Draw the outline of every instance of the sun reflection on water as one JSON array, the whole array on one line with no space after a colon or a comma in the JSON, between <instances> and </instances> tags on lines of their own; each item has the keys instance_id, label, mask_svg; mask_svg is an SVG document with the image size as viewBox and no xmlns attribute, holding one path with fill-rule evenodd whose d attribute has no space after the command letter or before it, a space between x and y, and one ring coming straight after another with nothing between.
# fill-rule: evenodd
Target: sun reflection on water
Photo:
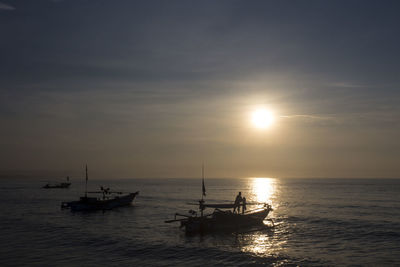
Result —
<instances>
[{"instance_id":1,"label":"sun reflection on water","mask_svg":"<svg viewBox=\"0 0 400 267\"><path fill-rule=\"evenodd\" d=\"M273 178L251 178L251 189L253 197L253 201L261 203L271 203L272 197L274 195L275 187L275 179Z\"/></svg>"},{"instance_id":2,"label":"sun reflection on water","mask_svg":"<svg viewBox=\"0 0 400 267\"><path fill-rule=\"evenodd\" d=\"M272 231L267 232L263 231L263 233L257 233L245 236L242 236L241 240L242 244L241 250L244 252L251 253L261 257L267 257L272 255L276 255L283 250L284 250L284 246L287 240L277 240Z\"/></svg>"},{"instance_id":3,"label":"sun reflection on water","mask_svg":"<svg viewBox=\"0 0 400 267\"><path fill-rule=\"evenodd\" d=\"M275 229L269 226L264 229L247 234L245 234L240 238L241 248L242 251L245 252L253 253L260 256L266 256L273 255L277 253L282 250L284 245L287 241L277 239L275 235L276 233ZM250 192L251 196L251 202L260 203L266 203L270 204L274 207L274 200L276 200L276 188L277 180L273 178L264 178L259 177L255 178L250 178L249 185ZM266 217L271 219L271 214Z\"/></svg>"}]
</instances>

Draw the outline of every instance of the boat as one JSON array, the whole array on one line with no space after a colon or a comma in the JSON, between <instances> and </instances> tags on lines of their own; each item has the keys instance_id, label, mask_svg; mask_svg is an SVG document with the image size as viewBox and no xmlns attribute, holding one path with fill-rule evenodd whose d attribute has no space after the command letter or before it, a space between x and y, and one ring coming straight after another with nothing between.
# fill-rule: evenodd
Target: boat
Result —
<instances>
[{"instance_id":1,"label":"boat","mask_svg":"<svg viewBox=\"0 0 400 267\"><path fill-rule=\"evenodd\" d=\"M110 210L114 208L130 205L139 193L140 192L130 193L120 196L114 194L124 194L121 192L104 191L96 192L87 192L90 193L100 193L104 195L100 198L96 197L89 197L86 195L82 197L77 201L66 202L62 202L62 208L68 208L72 211L83 211Z\"/></svg>"},{"instance_id":2,"label":"boat","mask_svg":"<svg viewBox=\"0 0 400 267\"><path fill-rule=\"evenodd\" d=\"M189 214L184 214L176 213L174 219L165 221L167 223L180 222L180 228L184 228L186 234L203 234L213 232L239 232L245 229L256 226L264 226L264 220L271 221L273 226L273 219L266 219L270 211L273 210L270 204L264 203L249 203L243 205L257 205L262 207L240 213L239 211L235 212L236 208L239 208L237 204L228 203L220 204L206 204L204 198L206 195L204 181L204 167L203 165L202 192L202 199L198 201L198 204L194 203L189 203L199 205L199 212L193 210L189 210ZM213 212L205 215L203 211L207 208L214 208Z\"/></svg>"},{"instance_id":3,"label":"boat","mask_svg":"<svg viewBox=\"0 0 400 267\"><path fill-rule=\"evenodd\" d=\"M52 184L48 183L41 188L43 188L47 189L58 188L69 188L71 184L69 181L69 177L68 175L66 179L67 181L68 182L64 182L56 184Z\"/></svg>"},{"instance_id":4,"label":"boat","mask_svg":"<svg viewBox=\"0 0 400 267\"><path fill-rule=\"evenodd\" d=\"M219 208L215 208L211 214L197 216L197 212L189 211L190 215L175 213L175 219L166 221L166 223L176 222L180 222L180 228L184 228L186 234L203 234L213 232L238 232L251 227L260 226L264 226L264 221L268 215L272 208L269 204L266 204L261 208L242 213L235 213L230 210L223 210ZM214 204L211 206L218 207L218 206L225 207L230 205L231 209L235 207L234 204ZM204 207L208 207L208 204L198 204ZM179 216L183 218L178 218ZM200 208L201 212L202 208ZM273 223L272 220L269 219Z\"/></svg>"},{"instance_id":5,"label":"boat","mask_svg":"<svg viewBox=\"0 0 400 267\"><path fill-rule=\"evenodd\" d=\"M101 186L99 191L88 192L87 189L88 176L87 165L86 167L86 174L85 195L76 201L62 202L61 208L65 209L69 209L74 212L77 211L95 211L100 210L104 211L119 207L126 206L130 205L139 193L139 191L132 193L127 193L115 191L111 191L110 188L106 188ZM100 194L100 197L89 197L88 194Z\"/></svg>"}]
</instances>

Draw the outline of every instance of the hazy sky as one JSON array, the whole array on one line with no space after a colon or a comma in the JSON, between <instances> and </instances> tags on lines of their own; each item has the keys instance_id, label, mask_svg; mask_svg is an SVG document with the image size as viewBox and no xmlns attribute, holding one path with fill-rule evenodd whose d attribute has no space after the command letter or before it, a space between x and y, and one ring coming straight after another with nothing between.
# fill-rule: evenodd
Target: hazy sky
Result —
<instances>
[{"instance_id":1,"label":"hazy sky","mask_svg":"<svg viewBox=\"0 0 400 267\"><path fill-rule=\"evenodd\" d=\"M207 177L400 177L400 1L203 1L63 0L0 0L0 146L0 173L52 173L59 175L83 176L86 162L94 177L200 177L201 163L205 161ZM251 112L261 106L269 110L275 115L274 123L266 130L256 129L251 123Z\"/></svg>"}]
</instances>

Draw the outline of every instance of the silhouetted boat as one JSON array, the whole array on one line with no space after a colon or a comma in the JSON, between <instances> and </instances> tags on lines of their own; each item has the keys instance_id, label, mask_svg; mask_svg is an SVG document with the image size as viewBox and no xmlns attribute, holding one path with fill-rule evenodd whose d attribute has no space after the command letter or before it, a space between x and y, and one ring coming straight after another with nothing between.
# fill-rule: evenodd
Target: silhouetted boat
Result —
<instances>
[{"instance_id":1,"label":"silhouetted boat","mask_svg":"<svg viewBox=\"0 0 400 267\"><path fill-rule=\"evenodd\" d=\"M126 194L121 196L115 195L110 194L122 194L122 192L112 192L110 191L106 193L104 192L87 192L90 193L101 193L103 194L102 198L92 197L85 196L80 198L78 201L64 202L62 204L62 208L69 208L73 211L84 211L105 210L109 210L118 207L130 205L139 192L131 193Z\"/></svg>"},{"instance_id":2,"label":"silhouetted boat","mask_svg":"<svg viewBox=\"0 0 400 267\"><path fill-rule=\"evenodd\" d=\"M267 204L262 208L243 213L243 214L233 212L229 210L224 210L215 207L221 206L225 208L229 206L229 208L235 208L234 204L212 204L215 208L214 212L210 214L198 216L194 211L190 211L191 215L187 215L176 213L174 220L164 221L167 223L176 222L180 222L181 228L184 227L187 234L214 232L229 232L240 231L246 228L254 226L262 226L265 219L272 210L271 206ZM200 203L200 212L203 210L210 205ZM177 215L184 218L177 219Z\"/></svg>"},{"instance_id":3,"label":"silhouetted boat","mask_svg":"<svg viewBox=\"0 0 400 267\"><path fill-rule=\"evenodd\" d=\"M238 213L233 212L229 210L239 207L235 204L206 204L204 200L205 193L204 178L204 168L203 166L202 193L202 199L198 202L200 214L198 217L198 212L189 209L189 215L176 213L174 219L165 221L167 223L180 222L180 228L185 228L185 232L188 234L204 233L211 232L229 232L240 231L246 228L259 225L262 226L264 221L272 209L271 205L262 202L263 207L246 212ZM205 215L203 213L206 208L214 208L214 210L211 214ZM260 205L260 203L250 203L246 205Z\"/></svg>"},{"instance_id":4,"label":"silhouetted boat","mask_svg":"<svg viewBox=\"0 0 400 267\"><path fill-rule=\"evenodd\" d=\"M56 184L52 184L48 183L44 186L42 188L48 189L57 188L69 188L71 184L69 181L69 176L67 176L67 182L64 182Z\"/></svg>"},{"instance_id":5,"label":"silhouetted boat","mask_svg":"<svg viewBox=\"0 0 400 267\"><path fill-rule=\"evenodd\" d=\"M87 187L88 176L87 165L86 167L86 175L85 196L81 197L78 201L62 202L61 207L64 208L68 208L72 211L82 211L109 210L118 207L130 205L135 198L140 192L131 193L127 193L112 191L108 188L103 188L101 185L100 191L88 192ZM101 197L88 197L88 194L101 194Z\"/></svg>"}]
</instances>

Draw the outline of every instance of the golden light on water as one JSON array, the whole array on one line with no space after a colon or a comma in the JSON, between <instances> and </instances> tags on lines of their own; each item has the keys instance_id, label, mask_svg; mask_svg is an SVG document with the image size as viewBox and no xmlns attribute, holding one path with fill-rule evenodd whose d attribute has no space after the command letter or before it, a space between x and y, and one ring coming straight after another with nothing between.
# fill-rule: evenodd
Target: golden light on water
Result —
<instances>
[{"instance_id":1,"label":"golden light on water","mask_svg":"<svg viewBox=\"0 0 400 267\"><path fill-rule=\"evenodd\" d=\"M249 235L242 236L241 242L245 245L240 249L244 252L248 252L253 253L259 256L264 256L273 255L278 253L282 251L284 246L288 242L285 240L279 240L279 241L274 238L274 233L271 231L261 234L257 234Z\"/></svg>"},{"instance_id":2,"label":"golden light on water","mask_svg":"<svg viewBox=\"0 0 400 267\"><path fill-rule=\"evenodd\" d=\"M264 256L273 255L282 251L287 240L277 240L274 236L277 232L277 230L273 228L264 228L257 231L243 235L240 240L242 246L241 249L242 251L256 254L260 256ZM253 202L263 203L274 204L273 201L276 197L277 184L277 180L273 178L266 178L259 177L255 178L251 178L249 182L249 186L251 190L252 199L250 200ZM267 218L271 218L270 214Z\"/></svg>"},{"instance_id":3,"label":"golden light on water","mask_svg":"<svg viewBox=\"0 0 400 267\"><path fill-rule=\"evenodd\" d=\"M262 203L269 203L271 202L271 198L274 192L275 188L275 179L271 178L262 178L258 177L256 178L252 178L251 183L252 192L253 196L253 201L259 202Z\"/></svg>"}]
</instances>

